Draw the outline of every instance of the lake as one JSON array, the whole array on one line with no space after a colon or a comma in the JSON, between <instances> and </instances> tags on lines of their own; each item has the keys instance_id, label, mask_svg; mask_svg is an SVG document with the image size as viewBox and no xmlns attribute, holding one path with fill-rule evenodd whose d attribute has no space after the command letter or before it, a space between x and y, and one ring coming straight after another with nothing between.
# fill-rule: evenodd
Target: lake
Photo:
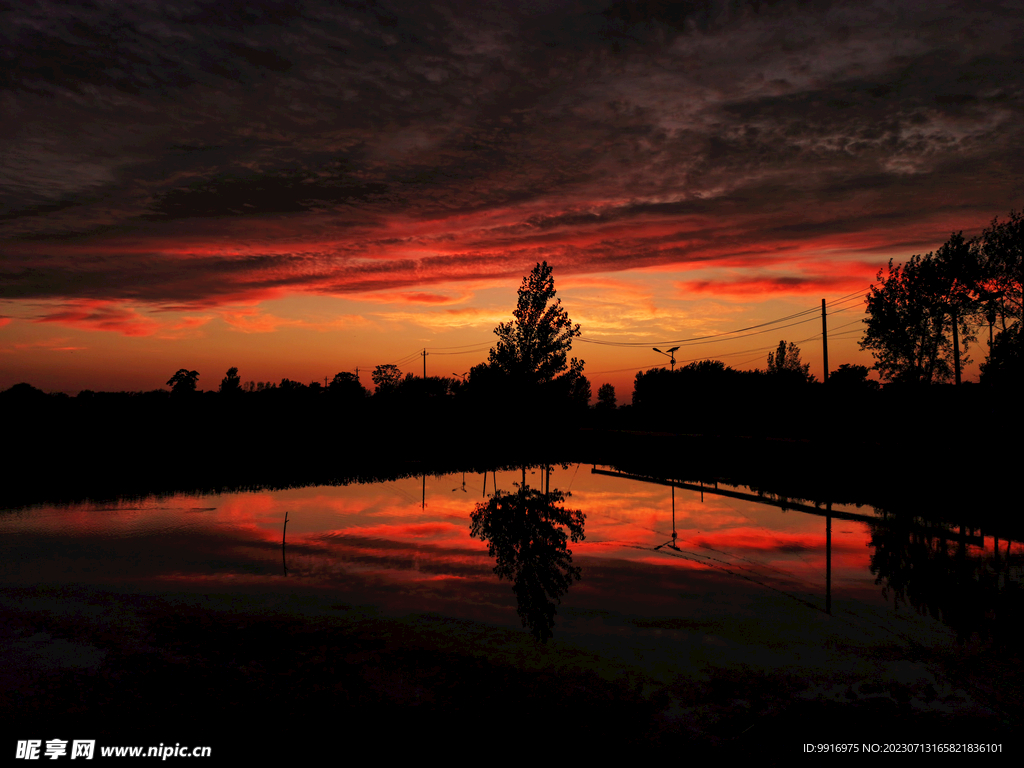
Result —
<instances>
[{"instance_id":1,"label":"lake","mask_svg":"<svg viewBox=\"0 0 1024 768\"><path fill-rule=\"evenodd\" d=\"M75 623L43 626L54 615L102 623L106 613L129 614L143 597L225 616L370 617L381 626L431 634L431 649L440 642L493 650L492 656L533 654L559 665L586 657L605 680L627 680L638 702L658 700L652 717L695 738L713 738L722 719L745 728L767 721L778 701L894 707L910 716L967 717L999 725L1003 716L984 686L970 688L947 661L996 648L1017 616L1021 547L990 535L861 507L761 497L749 488L677 483L625 475L607 467L571 465L480 473L414 476L386 482L203 495L177 495L86 504L4 510L0 516L4 608L28 619L3 642L24 671L10 683L25 688L38 676L68 670L87 676L110 665L114 653L97 632L73 638ZM729 680L714 713L691 691L713 679ZM400 696L390 705L413 706Z\"/></svg>"}]
</instances>

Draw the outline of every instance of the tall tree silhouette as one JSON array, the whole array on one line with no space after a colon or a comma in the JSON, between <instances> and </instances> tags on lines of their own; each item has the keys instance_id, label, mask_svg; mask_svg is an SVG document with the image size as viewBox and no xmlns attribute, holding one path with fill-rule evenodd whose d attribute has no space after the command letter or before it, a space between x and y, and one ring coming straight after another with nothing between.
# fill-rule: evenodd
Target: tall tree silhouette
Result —
<instances>
[{"instance_id":1,"label":"tall tree silhouette","mask_svg":"<svg viewBox=\"0 0 1024 768\"><path fill-rule=\"evenodd\" d=\"M489 363L503 372L515 383L526 386L550 383L558 379L569 386L570 391L583 388L573 386L576 380L581 379L584 362L575 358L567 360L572 344L572 339L581 335L580 326L572 324L567 312L556 297L551 267L542 261L523 280L512 322L500 323L494 332L498 337L498 344L490 350Z\"/></svg>"},{"instance_id":2,"label":"tall tree silhouette","mask_svg":"<svg viewBox=\"0 0 1024 768\"><path fill-rule=\"evenodd\" d=\"M981 381L988 383L1002 383L1012 386L1024 381L1024 216L1012 210L1009 219L1001 223L996 218L976 241L980 277L978 295L980 316L979 321L989 325L990 335L995 326L999 329L991 341L988 358L981 368Z\"/></svg>"},{"instance_id":3,"label":"tall tree silhouette","mask_svg":"<svg viewBox=\"0 0 1024 768\"><path fill-rule=\"evenodd\" d=\"M961 365L969 361L966 354L968 343L975 340L970 322L977 305L977 269L975 253L960 233L954 233L937 252L914 256L903 265L895 265L889 260L887 276L880 269L867 297L867 331L860 347L871 351L876 361L875 366L884 380L926 383L949 380L953 372L953 329L955 324L962 350Z\"/></svg>"},{"instance_id":4,"label":"tall tree silhouette","mask_svg":"<svg viewBox=\"0 0 1024 768\"><path fill-rule=\"evenodd\" d=\"M1014 323L1020 324L1024 310L1024 215L1011 210L1009 219L1000 223L996 217L975 241L979 263L979 302L983 313L987 316L991 313L992 322L999 325L1002 332L1008 332Z\"/></svg>"}]
</instances>

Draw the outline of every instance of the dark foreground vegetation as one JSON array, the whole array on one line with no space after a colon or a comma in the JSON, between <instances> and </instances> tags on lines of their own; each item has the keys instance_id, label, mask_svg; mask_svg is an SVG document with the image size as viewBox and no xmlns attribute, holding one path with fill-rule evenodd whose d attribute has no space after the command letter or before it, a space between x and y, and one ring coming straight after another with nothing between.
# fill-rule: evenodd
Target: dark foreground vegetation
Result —
<instances>
[{"instance_id":1,"label":"dark foreground vegetation","mask_svg":"<svg viewBox=\"0 0 1024 768\"><path fill-rule=\"evenodd\" d=\"M834 700L809 700L802 695L814 681L782 670L711 668L704 675L668 675L640 663L608 658L567 645L538 643L524 633L426 614L391 620L368 608L295 597L271 610L260 597L228 596L205 597L120 595L69 589L5 591L0 609L0 638L13 662L4 670L0 714L17 738L88 738L103 744L210 744L221 761L342 751L388 729L401 731L401 739L457 751L486 750L537 736L542 746L553 729L571 739L574 754L594 754L610 747L716 749L716 754L755 753L773 760L798 756L804 742L1002 743L1004 752L1014 750L1020 692L1004 683L1016 660L1002 653L960 655L919 649L911 661L941 666L946 684L976 692L989 708L984 712L922 711L917 702L937 694L896 679L843 684ZM25 663L35 647L53 637L92 662L55 661L49 670ZM907 650L894 646L875 652L901 659ZM997 693L985 681L1003 679Z\"/></svg>"}]
</instances>

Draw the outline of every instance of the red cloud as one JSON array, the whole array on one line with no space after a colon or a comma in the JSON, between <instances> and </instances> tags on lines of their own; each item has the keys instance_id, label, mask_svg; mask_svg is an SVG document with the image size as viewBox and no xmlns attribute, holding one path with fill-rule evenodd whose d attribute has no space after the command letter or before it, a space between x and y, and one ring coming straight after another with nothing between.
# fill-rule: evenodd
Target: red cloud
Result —
<instances>
[{"instance_id":1,"label":"red cloud","mask_svg":"<svg viewBox=\"0 0 1024 768\"><path fill-rule=\"evenodd\" d=\"M85 347L71 346L68 342L70 341L68 337L55 338L23 343L14 343L13 350L22 351L36 349L54 351L75 351L87 349Z\"/></svg>"},{"instance_id":2,"label":"red cloud","mask_svg":"<svg viewBox=\"0 0 1024 768\"><path fill-rule=\"evenodd\" d=\"M459 303L469 298L472 294L465 292L459 292L455 295L418 291L397 292L373 293L358 296L358 300L389 304L413 304L442 305Z\"/></svg>"},{"instance_id":3,"label":"red cloud","mask_svg":"<svg viewBox=\"0 0 1024 768\"><path fill-rule=\"evenodd\" d=\"M64 309L36 318L37 322L55 323L92 330L115 331L127 336L144 336L154 334L160 327L159 323L143 316L131 309L115 306L111 302L95 300L83 300L70 303Z\"/></svg>"},{"instance_id":4,"label":"red cloud","mask_svg":"<svg viewBox=\"0 0 1024 768\"><path fill-rule=\"evenodd\" d=\"M822 276L806 277L784 276L766 276L747 279L718 281L708 280L677 282L676 286L681 293L703 293L719 295L744 297L768 294L793 294L797 295L855 291L866 287L865 281L862 277L850 276L840 276L830 277Z\"/></svg>"},{"instance_id":5,"label":"red cloud","mask_svg":"<svg viewBox=\"0 0 1024 768\"><path fill-rule=\"evenodd\" d=\"M411 303L445 304L460 300L445 295L420 292L413 292L400 294L400 298Z\"/></svg>"}]
</instances>

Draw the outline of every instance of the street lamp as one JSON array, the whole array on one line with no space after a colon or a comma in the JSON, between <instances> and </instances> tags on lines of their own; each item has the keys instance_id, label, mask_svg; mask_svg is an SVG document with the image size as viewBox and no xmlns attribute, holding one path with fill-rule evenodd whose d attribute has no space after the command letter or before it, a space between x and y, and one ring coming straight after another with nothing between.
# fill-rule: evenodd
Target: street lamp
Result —
<instances>
[{"instance_id":1,"label":"street lamp","mask_svg":"<svg viewBox=\"0 0 1024 768\"><path fill-rule=\"evenodd\" d=\"M670 349L666 352L661 350L657 348L652 348L653 350L662 354L670 357L671 361L671 370L675 371L674 370L675 360L674 353L681 347L677 346Z\"/></svg>"}]
</instances>

